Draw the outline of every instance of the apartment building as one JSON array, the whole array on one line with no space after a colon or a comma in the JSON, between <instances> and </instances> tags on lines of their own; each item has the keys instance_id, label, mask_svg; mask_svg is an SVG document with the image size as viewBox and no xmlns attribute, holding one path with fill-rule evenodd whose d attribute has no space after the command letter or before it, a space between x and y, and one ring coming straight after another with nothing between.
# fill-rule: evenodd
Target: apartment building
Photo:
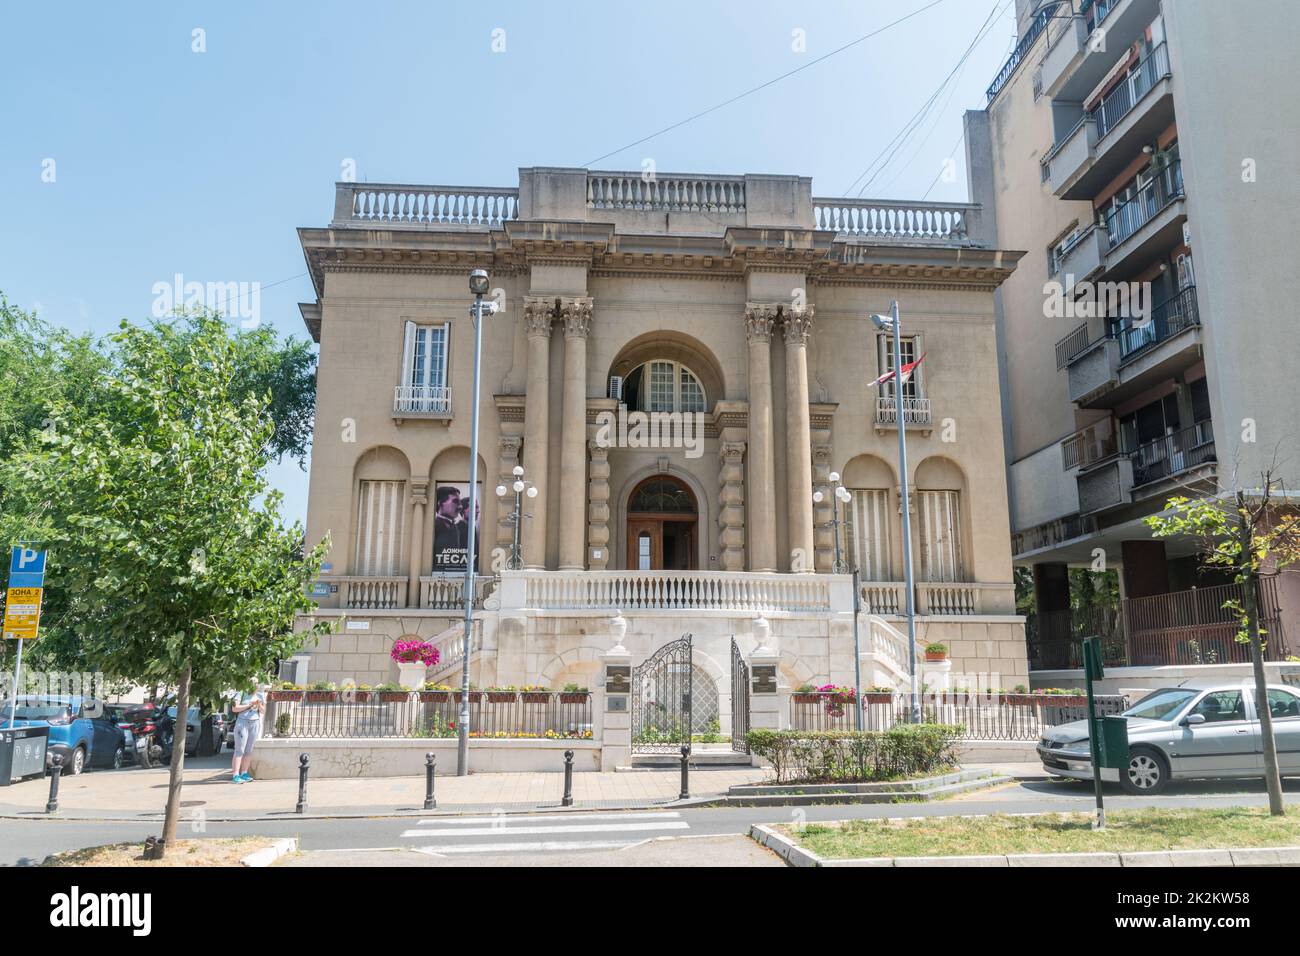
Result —
<instances>
[{"instance_id":1,"label":"apartment building","mask_svg":"<svg viewBox=\"0 0 1300 956\"><path fill-rule=\"evenodd\" d=\"M321 351L306 537L331 542L315 615L335 618L337 631L306 651L308 679L375 684L397 675L387 652L402 637L431 638L443 653L429 680L459 679L471 436L473 334L467 278L473 268L487 269L498 312L485 319L479 416L479 538L471 668L476 685L595 683L602 656L616 643L638 663L686 632L694 634L696 722L731 695L730 655L763 645L780 660L780 686L854 681L855 599L849 567L862 573L857 601L863 682L905 685L910 670L900 616L904 608L897 429L908 441L920 638L949 644L951 669L1006 687L1027 679L1024 633L1012 591L993 292L1012 272L1020 255L999 250L977 205L815 198L807 177L678 175L525 167L507 188L338 183L332 221L299 233L318 297L300 310ZM924 359L901 390L870 383L892 367L891 351L869 316L887 311L900 303L905 361Z\"/></svg>"},{"instance_id":2,"label":"apartment building","mask_svg":"<svg viewBox=\"0 0 1300 956\"><path fill-rule=\"evenodd\" d=\"M1253 0L1230 4L1183 0L1017 0L1019 42L989 89L987 109L967 114L967 138L979 146L972 195L993 213L996 246L1029 251L997 295L1013 552L1016 565L1033 568L1035 613L1029 620L1032 666L1044 670L1079 667L1078 642L1083 636L1103 636L1112 664L1199 665L1246 661L1249 650L1232 640L1238 625L1222 604L1238 596L1238 586L1200 570L1191 542L1153 539L1142 519L1163 509L1170 495L1259 487L1261 470L1276 460L1290 487L1300 481L1300 398L1287 386L1296 351L1288 283L1291 225L1300 209L1294 159L1300 144L1300 106L1290 93L1297 71L1292 39L1300 32L1300 7L1283 0ZM1261 596L1272 659L1283 659L1300 638L1300 582L1290 573L1267 578ZM1067 567L1119 568L1122 601L1118 609L1071 614Z\"/></svg>"}]
</instances>

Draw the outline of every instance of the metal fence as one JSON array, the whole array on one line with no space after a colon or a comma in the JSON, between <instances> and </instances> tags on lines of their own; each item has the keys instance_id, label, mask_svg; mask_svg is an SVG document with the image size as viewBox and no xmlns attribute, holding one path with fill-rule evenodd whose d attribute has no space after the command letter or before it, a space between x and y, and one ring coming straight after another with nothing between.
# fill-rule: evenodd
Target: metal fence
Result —
<instances>
[{"instance_id":1,"label":"metal fence","mask_svg":"<svg viewBox=\"0 0 1300 956\"><path fill-rule=\"evenodd\" d=\"M955 693L921 695L919 709L922 722L961 725L961 740L1038 740L1048 727L1087 718L1086 697L1080 696L1039 694ZM791 700L791 727L799 731L856 730L854 703L827 694L793 694ZM911 694L865 693L862 700L862 730L881 731L910 722L913 710ZM1128 698L1118 695L1096 695L1098 713L1117 714L1128 706Z\"/></svg>"},{"instance_id":2,"label":"metal fence","mask_svg":"<svg viewBox=\"0 0 1300 956\"><path fill-rule=\"evenodd\" d=\"M458 692L422 691L404 695L357 692L295 692L300 699L270 699L263 732L274 736L311 738L382 737L448 738L457 736L460 705ZM469 696L470 732L472 737L512 739L553 738L589 739L593 732L591 696L585 693L531 693L472 691Z\"/></svg>"}]
</instances>

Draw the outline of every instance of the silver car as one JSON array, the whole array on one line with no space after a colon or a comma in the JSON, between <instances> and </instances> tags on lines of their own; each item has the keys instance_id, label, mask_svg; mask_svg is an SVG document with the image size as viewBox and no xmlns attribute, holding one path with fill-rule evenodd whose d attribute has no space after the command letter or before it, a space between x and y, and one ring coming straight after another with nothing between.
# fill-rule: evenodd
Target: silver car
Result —
<instances>
[{"instance_id":1,"label":"silver car","mask_svg":"<svg viewBox=\"0 0 1300 956\"><path fill-rule=\"evenodd\" d=\"M1128 719L1129 761L1124 771L1102 769L1102 778L1119 782L1128 793L1157 794L1173 779L1263 777L1262 741L1253 684L1233 683L1204 684L1190 681L1177 686L1154 691L1120 714ZM1053 727L1039 740L1038 753L1045 769L1052 775L1078 779L1093 779L1087 721L1077 721ZM1281 775L1300 776L1300 689L1284 685L1269 685L1267 692Z\"/></svg>"}]
</instances>

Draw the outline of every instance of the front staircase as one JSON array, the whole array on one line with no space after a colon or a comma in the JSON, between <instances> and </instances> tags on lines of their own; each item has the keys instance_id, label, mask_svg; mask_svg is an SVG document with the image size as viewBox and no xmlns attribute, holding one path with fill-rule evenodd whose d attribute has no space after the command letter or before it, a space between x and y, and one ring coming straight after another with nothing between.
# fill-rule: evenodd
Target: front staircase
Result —
<instances>
[{"instance_id":1,"label":"front staircase","mask_svg":"<svg viewBox=\"0 0 1300 956\"><path fill-rule=\"evenodd\" d=\"M693 744L688 766L693 769L729 769L748 768L754 765L751 755L734 751L729 744ZM624 772L673 769L680 768L680 755L676 753L633 753L630 766L617 766L615 771Z\"/></svg>"},{"instance_id":2,"label":"front staircase","mask_svg":"<svg viewBox=\"0 0 1300 956\"><path fill-rule=\"evenodd\" d=\"M862 614L859 623L869 638L863 654L863 663L870 666L869 672L862 675L866 686L892 687L897 690L907 690L910 686L912 670L907 666L908 656L908 637L878 615ZM921 673L924 654L922 643L918 640L916 650L916 673Z\"/></svg>"},{"instance_id":3,"label":"front staircase","mask_svg":"<svg viewBox=\"0 0 1300 956\"><path fill-rule=\"evenodd\" d=\"M464 621L457 621L429 641L439 652L439 662L426 670L426 683L436 684L443 683L459 686L464 654ZM483 635L482 620L475 619L472 624L470 639L470 661L472 665L482 651Z\"/></svg>"}]
</instances>

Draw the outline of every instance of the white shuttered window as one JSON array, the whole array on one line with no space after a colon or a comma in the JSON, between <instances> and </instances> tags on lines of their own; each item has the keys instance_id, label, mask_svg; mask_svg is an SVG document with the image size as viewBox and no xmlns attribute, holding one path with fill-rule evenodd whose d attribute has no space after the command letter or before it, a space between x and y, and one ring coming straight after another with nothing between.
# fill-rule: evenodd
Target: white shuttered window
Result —
<instances>
[{"instance_id":1,"label":"white shuttered window","mask_svg":"<svg viewBox=\"0 0 1300 956\"><path fill-rule=\"evenodd\" d=\"M955 582L965 580L961 542L960 492L953 490L923 490L916 493L919 570L919 580L931 582Z\"/></svg>"},{"instance_id":2,"label":"white shuttered window","mask_svg":"<svg viewBox=\"0 0 1300 956\"><path fill-rule=\"evenodd\" d=\"M402 539L406 481L362 480L359 484L358 519L354 573L358 575L388 576L401 574Z\"/></svg>"},{"instance_id":3,"label":"white shuttered window","mask_svg":"<svg viewBox=\"0 0 1300 956\"><path fill-rule=\"evenodd\" d=\"M892 563L890 492L886 489L850 489L851 498L846 507L847 538L850 543L850 568L855 562L864 581L892 581Z\"/></svg>"}]
</instances>

